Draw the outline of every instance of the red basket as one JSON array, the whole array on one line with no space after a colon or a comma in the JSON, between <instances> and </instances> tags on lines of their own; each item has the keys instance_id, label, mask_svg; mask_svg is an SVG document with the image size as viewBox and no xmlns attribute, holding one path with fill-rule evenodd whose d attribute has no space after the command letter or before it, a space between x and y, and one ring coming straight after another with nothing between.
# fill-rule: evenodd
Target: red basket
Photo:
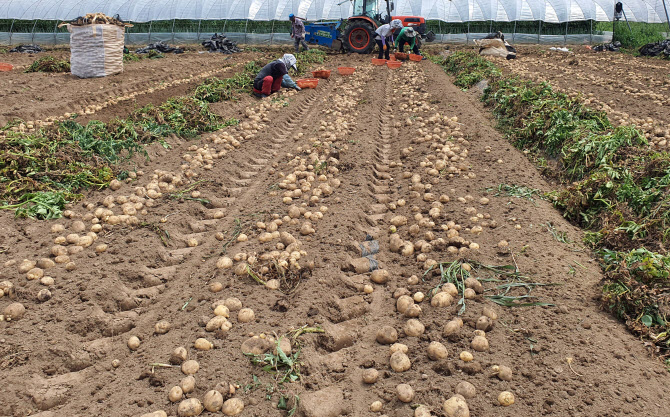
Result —
<instances>
[{"instance_id":1,"label":"red basket","mask_svg":"<svg viewBox=\"0 0 670 417\"><path fill-rule=\"evenodd\" d=\"M338 74L343 75L351 75L354 73L355 69L354 67L338 67Z\"/></svg>"},{"instance_id":2,"label":"red basket","mask_svg":"<svg viewBox=\"0 0 670 417\"><path fill-rule=\"evenodd\" d=\"M395 61L397 60L395 54L390 54L390 61Z\"/></svg>"},{"instance_id":3,"label":"red basket","mask_svg":"<svg viewBox=\"0 0 670 417\"><path fill-rule=\"evenodd\" d=\"M398 61L388 61L387 64L388 68L392 69L396 69L400 67L402 64L402 62Z\"/></svg>"},{"instance_id":4,"label":"red basket","mask_svg":"<svg viewBox=\"0 0 670 417\"><path fill-rule=\"evenodd\" d=\"M423 56L415 54L409 54L409 59L412 61L419 62L423 60Z\"/></svg>"},{"instance_id":5,"label":"red basket","mask_svg":"<svg viewBox=\"0 0 670 417\"><path fill-rule=\"evenodd\" d=\"M402 61L407 60L409 59L409 55L406 53L397 52L394 54L396 59Z\"/></svg>"},{"instance_id":6,"label":"red basket","mask_svg":"<svg viewBox=\"0 0 670 417\"><path fill-rule=\"evenodd\" d=\"M316 78L307 78L305 79L300 79L296 80L296 83L301 89L306 88L312 88L312 89L317 87L319 80Z\"/></svg>"},{"instance_id":7,"label":"red basket","mask_svg":"<svg viewBox=\"0 0 670 417\"><path fill-rule=\"evenodd\" d=\"M6 63L0 63L0 72L5 72L10 71L14 68L13 65Z\"/></svg>"},{"instance_id":8,"label":"red basket","mask_svg":"<svg viewBox=\"0 0 670 417\"><path fill-rule=\"evenodd\" d=\"M371 62L372 64L377 66L381 66L386 64L387 60L384 59L372 58Z\"/></svg>"},{"instance_id":9,"label":"red basket","mask_svg":"<svg viewBox=\"0 0 670 417\"><path fill-rule=\"evenodd\" d=\"M319 70L315 71L312 71L312 74L314 78L328 79L330 77L331 71L329 70Z\"/></svg>"}]
</instances>

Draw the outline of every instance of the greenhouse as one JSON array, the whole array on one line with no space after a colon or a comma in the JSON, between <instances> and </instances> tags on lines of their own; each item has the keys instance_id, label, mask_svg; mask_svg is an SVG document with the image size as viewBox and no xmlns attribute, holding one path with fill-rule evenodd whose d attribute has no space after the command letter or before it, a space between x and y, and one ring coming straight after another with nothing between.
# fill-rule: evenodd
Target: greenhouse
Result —
<instances>
[{"instance_id":1,"label":"greenhouse","mask_svg":"<svg viewBox=\"0 0 670 417\"><path fill-rule=\"evenodd\" d=\"M10 0L0 3L0 44L40 43L49 44L68 43L69 35L65 27L58 28L59 23L90 13L104 13L134 23L127 31L126 43L137 44L160 40L176 43L197 42L221 31L234 41L250 44L290 43L288 15L293 13L310 21L335 20L346 19L354 13L352 2L339 0L198 0L189 1L169 0L114 0L82 1ZM439 42L465 42L479 38L484 34L499 30L518 43L587 43L600 42L611 38L615 17L614 2L601 0L395 0L392 15L411 15L424 17ZM666 0L632 0L623 2L622 22L639 22L666 27L668 20Z\"/></svg>"}]
</instances>

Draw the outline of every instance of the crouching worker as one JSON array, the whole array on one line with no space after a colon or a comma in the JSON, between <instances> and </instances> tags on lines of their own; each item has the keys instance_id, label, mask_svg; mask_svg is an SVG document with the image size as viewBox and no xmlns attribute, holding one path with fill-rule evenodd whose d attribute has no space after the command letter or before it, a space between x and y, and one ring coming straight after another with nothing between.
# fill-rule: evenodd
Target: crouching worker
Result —
<instances>
[{"instance_id":1,"label":"crouching worker","mask_svg":"<svg viewBox=\"0 0 670 417\"><path fill-rule=\"evenodd\" d=\"M420 54L418 46L416 42L416 38L417 32L411 27L403 27L400 31L396 37L395 42L395 46L402 54L405 44L409 44L410 48L414 54Z\"/></svg>"},{"instance_id":2,"label":"crouching worker","mask_svg":"<svg viewBox=\"0 0 670 417\"><path fill-rule=\"evenodd\" d=\"M294 89L297 91L301 91L301 89L290 76L289 74L285 74L281 83L281 87L287 88Z\"/></svg>"},{"instance_id":3,"label":"crouching worker","mask_svg":"<svg viewBox=\"0 0 670 417\"><path fill-rule=\"evenodd\" d=\"M264 66L255 78L253 84L253 94L257 97L262 98L267 96L280 90L284 75L288 75L288 69L293 68L297 70L296 63L297 61L294 55L290 54L286 54L281 58L271 62Z\"/></svg>"}]
</instances>

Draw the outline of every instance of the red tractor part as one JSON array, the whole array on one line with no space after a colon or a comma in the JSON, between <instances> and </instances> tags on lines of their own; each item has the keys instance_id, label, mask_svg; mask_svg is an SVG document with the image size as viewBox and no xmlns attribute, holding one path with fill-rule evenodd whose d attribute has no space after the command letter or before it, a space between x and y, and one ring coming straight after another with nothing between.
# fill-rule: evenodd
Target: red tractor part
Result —
<instances>
[{"instance_id":1,"label":"red tractor part","mask_svg":"<svg viewBox=\"0 0 670 417\"><path fill-rule=\"evenodd\" d=\"M378 25L371 19L361 16L350 18L344 34L343 39L345 47L348 51L362 54L366 54L371 52L375 45L374 36L374 32Z\"/></svg>"}]
</instances>

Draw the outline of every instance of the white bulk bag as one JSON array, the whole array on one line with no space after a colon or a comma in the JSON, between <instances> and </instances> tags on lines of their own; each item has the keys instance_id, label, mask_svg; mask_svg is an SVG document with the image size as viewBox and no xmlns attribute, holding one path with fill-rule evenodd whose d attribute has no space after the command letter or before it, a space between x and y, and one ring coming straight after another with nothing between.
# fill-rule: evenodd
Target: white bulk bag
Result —
<instances>
[{"instance_id":1,"label":"white bulk bag","mask_svg":"<svg viewBox=\"0 0 670 417\"><path fill-rule=\"evenodd\" d=\"M72 74L82 78L102 77L123 72L124 28L113 24L92 24L83 26L67 25L70 36L71 57L70 61Z\"/></svg>"}]
</instances>

